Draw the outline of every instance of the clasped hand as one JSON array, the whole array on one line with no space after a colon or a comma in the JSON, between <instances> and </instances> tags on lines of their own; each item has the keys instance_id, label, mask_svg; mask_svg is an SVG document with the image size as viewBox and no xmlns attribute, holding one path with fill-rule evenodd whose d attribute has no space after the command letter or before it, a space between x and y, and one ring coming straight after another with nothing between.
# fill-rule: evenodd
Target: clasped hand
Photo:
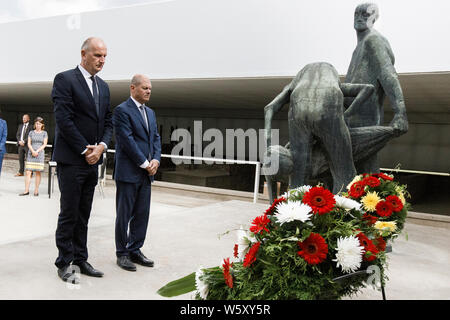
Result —
<instances>
[{"instance_id":1,"label":"clasped hand","mask_svg":"<svg viewBox=\"0 0 450 320\"><path fill-rule=\"evenodd\" d=\"M159 166L159 162L156 160L151 160L151 161L149 165L146 169L147 173L152 176L155 175Z\"/></svg>"},{"instance_id":2,"label":"clasped hand","mask_svg":"<svg viewBox=\"0 0 450 320\"><path fill-rule=\"evenodd\" d=\"M86 146L87 150L84 155L85 155L85 159L87 163L91 165L96 164L99 160L104 150L104 148L103 144L98 144L100 145L90 145Z\"/></svg>"}]
</instances>

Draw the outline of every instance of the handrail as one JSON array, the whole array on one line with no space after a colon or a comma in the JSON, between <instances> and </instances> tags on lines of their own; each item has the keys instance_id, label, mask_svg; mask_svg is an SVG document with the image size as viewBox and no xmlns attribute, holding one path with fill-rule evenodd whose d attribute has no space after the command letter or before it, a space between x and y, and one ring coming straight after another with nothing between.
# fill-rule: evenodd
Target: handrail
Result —
<instances>
[{"instance_id":1,"label":"handrail","mask_svg":"<svg viewBox=\"0 0 450 320\"><path fill-rule=\"evenodd\" d=\"M195 160L206 161L227 163L234 164L247 164L256 166L255 171L255 179L254 192L253 203L257 203L259 185L260 179L261 167L261 163L258 161L237 160L231 159L209 158L188 156L181 156L165 154L161 154L161 157L170 158L190 160ZM381 171L395 172L412 173L422 174L429 175L446 176L450 176L450 173L426 171L412 170L392 168L380 168ZM12 144L16 145L18 143L14 141L6 141L7 144ZM115 153L115 149L107 149L107 153ZM52 145L49 144L46 146L52 148Z\"/></svg>"},{"instance_id":2,"label":"handrail","mask_svg":"<svg viewBox=\"0 0 450 320\"><path fill-rule=\"evenodd\" d=\"M256 166L255 171L254 194L253 199L253 203L256 203L258 198L260 177L261 163L257 161L236 160L232 159L210 158L205 157L185 156L173 155L165 154L161 154L161 157L170 158L189 160L195 160L227 163L236 164L248 164ZM115 149L108 149L106 152L115 153Z\"/></svg>"}]
</instances>

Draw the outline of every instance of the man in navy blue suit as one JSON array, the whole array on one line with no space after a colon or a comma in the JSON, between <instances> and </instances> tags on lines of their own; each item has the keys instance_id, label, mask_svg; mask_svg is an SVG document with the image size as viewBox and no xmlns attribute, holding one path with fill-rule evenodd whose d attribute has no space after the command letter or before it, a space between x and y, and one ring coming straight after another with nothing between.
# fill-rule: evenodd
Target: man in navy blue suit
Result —
<instances>
[{"instance_id":1,"label":"man in navy blue suit","mask_svg":"<svg viewBox=\"0 0 450 320\"><path fill-rule=\"evenodd\" d=\"M98 166L102 161L102 155L111 139L112 133L112 114L110 110L110 94L108 85L96 75L104 66L107 50L105 43L101 39L92 37L84 42L81 49L81 63L76 68L57 74L54 79L52 95L56 125L53 156L53 160L57 162L57 169L58 181L61 194L60 201L60 210L56 234L56 243L59 253L55 263L58 269L58 275L63 281L78 282L72 275L72 268L70 264L78 266L82 274L101 278L104 274L90 265L87 261L88 257L87 242L88 223L95 189L98 179Z\"/></svg>"},{"instance_id":2,"label":"man in navy blue suit","mask_svg":"<svg viewBox=\"0 0 450 320\"><path fill-rule=\"evenodd\" d=\"M153 268L154 262L146 257L140 250L145 240L150 212L151 186L160 163L161 153L161 143L154 111L144 104L149 102L152 88L150 79L143 75L135 75L131 81L130 89L131 97L116 108L113 117L113 123L116 140L116 147L114 177L116 184L116 216L115 235L117 264L122 268L129 271L137 271L134 263Z\"/></svg>"}]
</instances>

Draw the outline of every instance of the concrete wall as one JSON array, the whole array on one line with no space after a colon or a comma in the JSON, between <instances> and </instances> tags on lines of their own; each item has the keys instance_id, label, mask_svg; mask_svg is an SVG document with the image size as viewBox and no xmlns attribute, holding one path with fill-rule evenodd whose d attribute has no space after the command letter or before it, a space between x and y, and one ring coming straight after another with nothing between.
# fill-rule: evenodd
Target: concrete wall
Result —
<instances>
[{"instance_id":1,"label":"concrete wall","mask_svg":"<svg viewBox=\"0 0 450 320\"><path fill-rule=\"evenodd\" d=\"M353 20L354 7L362 0L337 1L333 0L308 1L292 0L187 0L183 1L162 1L158 3L19 22L0 24L0 37L5 43L4 49L0 51L0 83L17 82L51 81L57 72L74 67L80 60L80 47L83 40L92 35L101 36L109 47L107 62L101 76L107 80L129 79L135 72L148 73L154 79L289 76L293 76L305 64L317 61L327 61L333 64L340 74L345 74L356 42ZM413 72L450 71L448 57L450 44L447 40L450 27L448 0L434 0L430 2L419 0L378 0L381 16L375 27L388 38L397 58L396 68L399 73Z\"/></svg>"}]
</instances>

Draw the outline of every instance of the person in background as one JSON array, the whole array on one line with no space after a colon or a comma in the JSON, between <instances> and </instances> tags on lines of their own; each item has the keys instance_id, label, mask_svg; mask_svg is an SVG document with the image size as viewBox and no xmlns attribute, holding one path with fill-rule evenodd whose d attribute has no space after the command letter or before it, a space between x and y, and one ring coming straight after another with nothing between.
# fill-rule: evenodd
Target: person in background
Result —
<instances>
[{"instance_id":1,"label":"person in background","mask_svg":"<svg viewBox=\"0 0 450 320\"><path fill-rule=\"evenodd\" d=\"M7 129L7 125L6 121L2 118L2 114L0 109L0 175L1 177L2 166L4 154L6 153L6 147Z\"/></svg>"},{"instance_id":2,"label":"person in background","mask_svg":"<svg viewBox=\"0 0 450 320\"><path fill-rule=\"evenodd\" d=\"M17 144L18 148L19 160L19 170L15 176L24 176L24 166L25 162L28 152L28 144L27 144L29 132L33 129L30 123L30 117L28 114L24 114L22 118L23 123L19 126L16 135Z\"/></svg>"},{"instance_id":3,"label":"person in background","mask_svg":"<svg viewBox=\"0 0 450 320\"><path fill-rule=\"evenodd\" d=\"M36 172L35 185L34 196L39 196L39 187L41 179L41 174L44 170L44 164L45 154L44 150L47 145L48 139L48 133L44 130L45 126L43 118L37 117L34 122L34 130L29 133L27 142L28 150L25 166L26 175L25 180L25 192L18 195L21 196L29 195L29 189L31 181L32 172Z\"/></svg>"}]
</instances>

